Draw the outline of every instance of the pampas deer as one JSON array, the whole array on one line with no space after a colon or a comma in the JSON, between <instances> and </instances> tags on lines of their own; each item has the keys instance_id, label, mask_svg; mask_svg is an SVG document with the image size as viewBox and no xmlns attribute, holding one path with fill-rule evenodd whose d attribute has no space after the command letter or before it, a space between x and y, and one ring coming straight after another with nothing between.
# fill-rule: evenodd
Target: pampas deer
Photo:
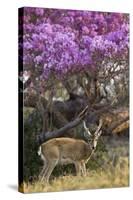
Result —
<instances>
[{"instance_id":1,"label":"pampas deer","mask_svg":"<svg viewBox=\"0 0 133 200\"><path fill-rule=\"evenodd\" d=\"M83 122L85 130L86 130L87 134L87 136L91 142L85 142L84 140L71 138L62 137L60 138L54 138L42 144L39 148L38 154L39 154L44 162L44 166L39 176L39 180L49 182L49 179L52 172L57 164L65 165L68 164L72 163L75 165L76 173L77 175L81 175L86 176L86 164L94 152L96 148L98 139L102 133L101 129L102 125L102 120L100 120L97 129L93 135L93 137L89 130L86 126L85 122Z\"/></svg>"}]
</instances>

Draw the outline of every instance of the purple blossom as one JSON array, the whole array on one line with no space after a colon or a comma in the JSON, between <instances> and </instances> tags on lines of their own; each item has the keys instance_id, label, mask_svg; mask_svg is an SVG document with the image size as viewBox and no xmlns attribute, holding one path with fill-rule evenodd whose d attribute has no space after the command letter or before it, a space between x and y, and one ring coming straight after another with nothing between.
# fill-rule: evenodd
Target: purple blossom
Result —
<instances>
[{"instance_id":1,"label":"purple blossom","mask_svg":"<svg viewBox=\"0 0 133 200\"><path fill-rule=\"evenodd\" d=\"M39 16L43 16L44 12L44 9L40 8L36 8L36 15Z\"/></svg>"},{"instance_id":2,"label":"purple blossom","mask_svg":"<svg viewBox=\"0 0 133 200\"><path fill-rule=\"evenodd\" d=\"M94 63L99 63L105 59L115 59L115 57L120 60L127 59L129 50L129 19L127 14L117 13L96 12L86 11L60 10L54 9L32 8L24 8L24 21L23 28L24 30L23 43L20 43L19 48L24 48L24 55L23 59L24 67L30 66L42 68L43 74L41 75L45 78L48 78L52 72L53 73L60 78L72 73L82 71L88 70L94 67Z\"/></svg>"},{"instance_id":3,"label":"purple blossom","mask_svg":"<svg viewBox=\"0 0 133 200\"><path fill-rule=\"evenodd\" d=\"M27 43L26 41L23 45L24 50L29 50L33 48L33 47L31 43L27 41Z\"/></svg>"},{"instance_id":4,"label":"purple blossom","mask_svg":"<svg viewBox=\"0 0 133 200\"><path fill-rule=\"evenodd\" d=\"M38 64L40 64L43 60L42 56L39 55L35 57L34 62Z\"/></svg>"}]
</instances>

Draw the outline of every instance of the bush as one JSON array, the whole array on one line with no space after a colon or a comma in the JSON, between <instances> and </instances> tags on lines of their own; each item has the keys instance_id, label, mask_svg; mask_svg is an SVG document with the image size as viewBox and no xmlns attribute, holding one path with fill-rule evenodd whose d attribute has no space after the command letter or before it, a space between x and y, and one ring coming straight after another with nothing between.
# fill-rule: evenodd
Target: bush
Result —
<instances>
[{"instance_id":1,"label":"bush","mask_svg":"<svg viewBox=\"0 0 133 200\"><path fill-rule=\"evenodd\" d=\"M38 131L39 133L41 129L40 128L42 123L41 121L41 117L36 110L33 110L32 112L28 110L25 110L24 117L24 164L23 168L24 172L24 179L25 181L29 181L33 179L35 179L36 175L37 177L39 172L42 164L42 162L39 157L37 153L38 149L38 145L36 142L36 138Z\"/></svg>"}]
</instances>

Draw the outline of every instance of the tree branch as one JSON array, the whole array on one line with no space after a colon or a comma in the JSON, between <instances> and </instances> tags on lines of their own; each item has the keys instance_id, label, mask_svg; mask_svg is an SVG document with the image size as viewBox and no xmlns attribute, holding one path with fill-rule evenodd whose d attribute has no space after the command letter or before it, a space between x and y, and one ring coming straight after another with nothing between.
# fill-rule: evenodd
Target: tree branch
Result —
<instances>
[{"instance_id":1,"label":"tree branch","mask_svg":"<svg viewBox=\"0 0 133 200\"><path fill-rule=\"evenodd\" d=\"M109 132L113 132L113 130L114 130L120 125L125 122L129 120L129 116L125 117L127 118L122 119L117 122L113 123L112 126L111 125L109 129L108 130L108 134Z\"/></svg>"},{"instance_id":2,"label":"tree branch","mask_svg":"<svg viewBox=\"0 0 133 200\"><path fill-rule=\"evenodd\" d=\"M37 142L40 144L47 140L57 137L59 137L64 136L66 131L77 126L77 125L81 123L81 122L85 117L88 112L88 106L86 106L84 110L80 113L76 119L70 122L63 127L57 130L50 132L42 133L38 136L37 137Z\"/></svg>"}]
</instances>

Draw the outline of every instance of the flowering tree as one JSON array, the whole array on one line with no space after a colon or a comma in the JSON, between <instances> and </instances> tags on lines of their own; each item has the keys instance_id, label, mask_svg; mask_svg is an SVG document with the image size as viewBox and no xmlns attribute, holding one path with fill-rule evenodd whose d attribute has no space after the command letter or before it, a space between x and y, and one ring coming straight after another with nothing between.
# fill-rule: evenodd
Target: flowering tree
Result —
<instances>
[{"instance_id":1,"label":"flowering tree","mask_svg":"<svg viewBox=\"0 0 133 200\"><path fill-rule=\"evenodd\" d=\"M63 89L66 89L69 95L69 100L72 99L76 100L81 97L80 105L86 104L85 97L87 97L87 101L91 103L95 100L100 103L101 101L100 97L106 97L110 100L116 102L116 88L113 90L114 85L116 79L123 79L122 73L128 73L129 41L129 15L121 13L98 12L86 11L62 10L38 8L24 8L23 13L19 20L20 24L20 29L23 33L20 37L19 47L20 51L23 49L23 57L20 53L20 60L23 64L24 70L24 74L22 73L28 94L33 90L37 94L45 95L47 90L49 93L48 101L52 103L57 85L62 84ZM43 104L45 108L47 103L46 98L44 98ZM28 102L25 94L25 105ZM83 106L79 106L79 112ZM34 101L38 102L37 97ZM65 118L63 123L66 123ZM80 87L82 91L80 94ZM74 102L76 108L76 102ZM67 119L67 113L65 117ZM111 83L113 87L111 88ZM69 114L69 119L71 119Z\"/></svg>"},{"instance_id":2,"label":"flowering tree","mask_svg":"<svg viewBox=\"0 0 133 200\"><path fill-rule=\"evenodd\" d=\"M127 14L115 13L103 13L99 12L79 11L53 10L55 9L28 8L24 8L23 28L24 32L23 41L24 54L23 61L25 67L42 67L42 74L44 78L47 78L52 70L60 78L70 72L75 73L76 71L87 70L97 67L97 63L112 59L116 59L117 62L128 60L129 29L129 20Z\"/></svg>"}]
</instances>

